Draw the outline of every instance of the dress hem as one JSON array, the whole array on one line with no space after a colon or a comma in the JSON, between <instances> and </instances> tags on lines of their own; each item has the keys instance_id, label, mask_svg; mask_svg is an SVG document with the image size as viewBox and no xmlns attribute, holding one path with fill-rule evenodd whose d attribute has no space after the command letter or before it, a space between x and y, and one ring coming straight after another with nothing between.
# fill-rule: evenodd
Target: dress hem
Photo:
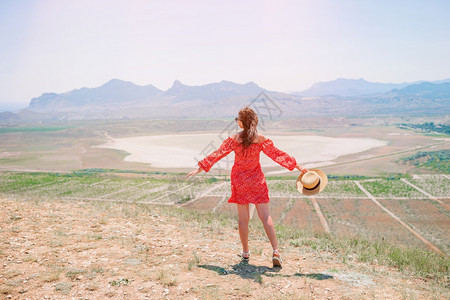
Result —
<instances>
[{"instance_id":1,"label":"dress hem","mask_svg":"<svg viewBox=\"0 0 450 300\"><path fill-rule=\"evenodd\" d=\"M256 204L254 205L259 204L266 203L270 203L270 199L269 201L253 202L244 202L240 203L242 202L232 201L228 200L228 203L241 204Z\"/></svg>"}]
</instances>

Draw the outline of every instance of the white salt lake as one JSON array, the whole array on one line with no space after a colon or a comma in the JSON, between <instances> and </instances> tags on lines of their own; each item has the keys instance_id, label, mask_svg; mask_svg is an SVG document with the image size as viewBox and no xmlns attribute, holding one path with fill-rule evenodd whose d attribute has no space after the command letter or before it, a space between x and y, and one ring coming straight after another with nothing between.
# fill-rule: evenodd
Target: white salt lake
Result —
<instances>
[{"instance_id":1,"label":"white salt lake","mask_svg":"<svg viewBox=\"0 0 450 300\"><path fill-rule=\"evenodd\" d=\"M130 162L138 162L148 164L156 168L195 168L198 160L202 159L208 154L217 149L221 143L219 133L215 134L202 134L164 135L121 138L114 138L106 143L95 147L100 148L114 149L126 151L129 155L124 160ZM277 148L296 158L297 162L307 167L318 167L329 164L340 156L364 152L370 149L386 145L389 142L370 138L340 138L320 136L300 135L272 135L268 137L272 140ZM279 166L281 171L266 172L269 174L281 173L288 170L284 169L261 152L261 167L270 167ZM214 166L224 169L231 169L234 159L233 152Z\"/></svg>"}]
</instances>

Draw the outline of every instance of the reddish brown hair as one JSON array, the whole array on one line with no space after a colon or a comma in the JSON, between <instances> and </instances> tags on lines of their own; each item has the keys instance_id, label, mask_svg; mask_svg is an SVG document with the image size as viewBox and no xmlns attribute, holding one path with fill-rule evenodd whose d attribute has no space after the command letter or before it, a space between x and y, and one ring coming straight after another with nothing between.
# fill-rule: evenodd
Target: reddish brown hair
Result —
<instances>
[{"instance_id":1,"label":"reddish brown hair","mask_svg":"<svg viewBox=\"0 0 450 300\"><path fill-rule=\"evenodd\" d=\"M248 107L244 107L246 108L241 109L238 114L238 118L242 123L244 128L240 136L244 147L246 147L250 146L258 135L257 131L258 117L256 113L250 108Z\"/></svg>"}]
</instances>

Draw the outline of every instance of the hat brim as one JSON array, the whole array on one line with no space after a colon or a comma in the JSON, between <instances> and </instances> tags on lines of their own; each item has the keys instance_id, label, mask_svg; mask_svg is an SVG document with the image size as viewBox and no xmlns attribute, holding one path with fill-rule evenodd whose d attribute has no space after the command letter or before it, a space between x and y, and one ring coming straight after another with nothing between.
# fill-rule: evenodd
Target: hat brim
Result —
<instances>
[{"instance_id":1,"label":"hat brim","mask_svg":"<svg viewBox=\"0 0 450 300\"><path fill-rule=\"evenodd\" d=\"M309 196L317 194L321 192L326 186L328 182L328 179L326 174L322 171L318 169L310 169L310 171L313 171L317 173L320 178L320 184L315 188L311 190L305 189L301 182L301 180L304 174L302 172L296 181L297 189L301 194Z\"/></svg>"}]
</instances>

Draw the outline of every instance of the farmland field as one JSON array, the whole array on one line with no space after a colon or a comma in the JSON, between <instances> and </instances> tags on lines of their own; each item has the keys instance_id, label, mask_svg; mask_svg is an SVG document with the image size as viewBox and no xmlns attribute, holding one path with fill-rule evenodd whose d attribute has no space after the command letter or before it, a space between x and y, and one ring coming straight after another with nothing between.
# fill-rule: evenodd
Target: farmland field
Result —
<instances>
[{"instance_id":1,"label":"farmland field","mask_svg":"<svg viewBox=\"0 0 450 300\"><path fill-rule=\"evenodd\" d=\"M406 245L417 247L421 247L422 243L398 223L368 199L351 199L345 198L343 199L336 199L318 200L321 206L324 214L329 223L331 232L341 235L350 235L355 234L380 240L384 239L393 243L400 243Z\"/></svg>"},{"instance_id":2,"label":"farmland field","mask_svg":"<svg viewBox=\"0 0 450 300\"><path fill-rule=\"evenodd\" d=\"M428 240L448 253L450 253L450 227L448 221L450 217L450 211L444 209L431 200L427 199L418 200L414 199L408 200L398 200L382 199L379 201L391 211L415 229Z\"/></svg>"},{"instance_id":3,"label":"farmland field","mask_svg":"<svg viewBox=\"0 0 450 300\"><path fill-rule=\"evenodd\" d=\"M412 179L408 180L412 183L416 185L427 192L432 194L438 197L448 197L450 189L450 175L445 176L437 175L415 175Z\"/></svg>"},{"instance_id":4,"label":"farmland field","mask_svg":"<svg viewBox=\"0 0 450 300\"><path fill-rule=\"evenodd\" d=\"M397 180L376 180L372 181L361 182L362 184L370 193L376 197L388 198L395 197L403 197L407 198L414 197L421 197L425 196L417 190L401 181Z\"/></svg>"},{"instance_id":5,"label":"farmland field","mask_svg":"<svg viewBox=\"0 0 450 300\"><path fill-rule=\"evenodd\" d=\"M183 175L169 174L110 172L76 172L69 174L45 173L3 172L0 175L0 197L39 201L39 199L58 199L62 201L89 201L136 202L151 205L157 204L183 206L187 209L232 215L236 215L235 204L226 203L230 195L230 182L224 177L199 176L186 181ZM271 214L275 223L286 224L318 232L326 231L326 225L332 234L343 236L357 235L374 240L385 240L393 243L422 248L428 247L403 225L377 205L351 180L331 180L323 193L315 197L326 224L320 222L320 214L313 204L312 197L303 196L296 191L294 179L286 179L268 180L271 200L270 204ZM450 253L449 237L450 233L450 210L438 202L434 201L399 179L382 179L378 178L358 181L382 206L415 230L418 234L445 253ZM415 179L414 183L431 192L437 191L440 199L444 200L449 198L439 187L449 180L445 175L433 175L423 180ZM255 210L252 218L258 218Z\"/></svg>"},{"instance_id":6,"label":"farmland field","mask_svg":"<svg viewBox=\"0 0 450 300\"><path fill-rule=\"evenodd\" d=\"M291 209L287 213L284 221L286 224L299 227L301 228L305 228L314 232L323 232L323 228L317 215L309 199L306 198L294 199Z\"/></svg>"}]
</instances>

